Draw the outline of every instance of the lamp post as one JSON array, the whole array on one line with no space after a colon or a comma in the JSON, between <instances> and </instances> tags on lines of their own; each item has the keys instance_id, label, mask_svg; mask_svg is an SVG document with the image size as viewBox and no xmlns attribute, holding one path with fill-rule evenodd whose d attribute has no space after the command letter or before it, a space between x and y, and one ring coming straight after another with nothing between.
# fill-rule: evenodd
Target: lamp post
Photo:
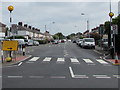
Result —
<instances>
[{"instance_id":1,"label":"lamp post","mask_svg":"<svg viewBox=\"0 0 120 90\"><path fill-rule=\"evenodd\" d=\"M11 14L14 9L14 7L13 6L9 6L8 9L10 12L10 26L9 37L10 35L11 30L12 32L12 27L11 22L12 24L12 19ZM11 51L9 53L9 57L12 58Z\"/></svg>"},{"instance_id":2,"label":"lamp post","mask_svg":"<svg viewBox=\"0 0 120 90\"><path fill-rule=\"evenodd\" d=\"M87 29L89 32L89 37L90 39L90 35L89 24L89 19L87 19ZM81 13L81 15L85 15L85 13Z\"/></svg>"},{"instance_id":3,"label":"lamp post","mask_svg":"<svg viewBox=\"0 0 120 90\"><path fill-rule=\"evenodd\" d=\"M114 37L113 36L112 23L112 18L114 15L113 11L112 13L110 8L110 14L109 12L110 20L110 28L111 40L110 39L111 43L110 46L111 44L111 55L113 60L114 56L115 50L115 45L113 45L113 38L116 38ZM114 41L114 43L115 43L115 42Z\"/></svg>"},{"instance_id":4,"label":"lamp post","mask_svg":"<svg viewBox=\"0 0 120 90\"><path fill-rule=\"evenodd\" d=\"M109 38L109 43L108 43L111 48L111 54L113 60L114 58L115 48L113 44L113 36L112 23L112 18L114 15L114 14L111 9L111 0L110 1L110 11L109 15L110 19L110 25Z\"/></svg>"},{"instance_id":5,"label":"lamp post","mask_svg":"<svg viewBox=\"0 0 120 90\"><path fill-rule=\"evenodd\" d=\"M45 39L47 40L47 35L46 34L47 34L46 30L47 32L47 26L51 24L54 24L56 22L51 22L53 23L49 23L48 25L45 25Z\"/></svg>"},{"instance_id":6,"label":"lamp post","mask_svg":"<svg viewBox=\"0 0 120 90\"><path fill-rule=\"evenodd\" d=\"M11 22L12 24L12 19L11 14L14 9L14 7L13 6L9 6L8 9L10 12L10 28L9 35L10 37L10 33L12 29Z\"/></svg>"},{"instance_id":7,"label":"lamp post","mask_svg":"<svg viewBox=\"0 0 120 90\"><path fill-rule=\"evenodd\" d=\"M55 22L53 22L47 25L45 25L45 33L47 30L47 26L51 24L55 24Z\"/></svg>"}]
</instances>

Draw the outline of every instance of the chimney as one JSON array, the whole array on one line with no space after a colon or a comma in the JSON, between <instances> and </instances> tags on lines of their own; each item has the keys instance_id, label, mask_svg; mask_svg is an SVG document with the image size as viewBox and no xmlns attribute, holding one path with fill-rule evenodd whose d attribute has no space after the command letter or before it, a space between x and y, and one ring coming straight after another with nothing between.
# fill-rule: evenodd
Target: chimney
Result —
<instances>
[{"instance_id":1,"label":"chimney","mask_svg":"<svg viewBox=\"0 0 120 90\"><path fill-rule=\"evenodd\" d=\"M18 25L22 26L22 22L18 22Z\"/></svg>"},{"instance_id":2,"label":"chimney","mask_svg":"<svg viewBox=\"0 0 120 90\"><path fill-rule=\"evenodd\" d=\"M31 26L29 26L29 29L31 29Z\"/></svg>"},{"instance_id":3,"label":"chimney","mask_svg":"<svg viewBox=\"0 0 120 90\"><path fill-rule=\"evenodd\" d=\"M34 26L32 29L35 30Z\"/></svg>"},{"instance_id":4,"label":"chimney","mask_svg":"<svg viewBox=\"0 0 120 90\"><path fill-rule=\"evenodd\" d=\"M28 25L27 24L23 24L25 25L23 26L27 28Z\"/></svg>"},{"instance_id":5,"label":"chimney","mask_svg":"<svg viewBox=\"0 0 120 90\"><path fill-rule=\"evenodd\" d=\"M40 29L37 30L40 32Z\"/></svg>"}]
</instances>

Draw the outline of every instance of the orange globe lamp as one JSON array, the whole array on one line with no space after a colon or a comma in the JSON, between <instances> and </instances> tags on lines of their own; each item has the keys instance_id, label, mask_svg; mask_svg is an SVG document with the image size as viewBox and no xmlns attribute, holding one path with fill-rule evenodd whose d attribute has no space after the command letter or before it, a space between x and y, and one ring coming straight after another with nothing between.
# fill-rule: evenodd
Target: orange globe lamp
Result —
<instances>
[{"instance_id":1,"label":"orange globe lamp","mask_svg":"<svg viewBox=\"0 0 120 90\"><path fill-rule=\"evenodd\" d=\"M14 7L13 6L9 6L8 9L11 13L14 9Z\"/></svg>"}]
</instances>

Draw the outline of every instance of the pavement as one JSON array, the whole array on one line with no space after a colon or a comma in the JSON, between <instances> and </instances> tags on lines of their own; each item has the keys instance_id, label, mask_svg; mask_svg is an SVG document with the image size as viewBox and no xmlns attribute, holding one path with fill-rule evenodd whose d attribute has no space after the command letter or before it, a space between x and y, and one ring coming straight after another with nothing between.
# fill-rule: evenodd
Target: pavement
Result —
<instances>
[{"instance_id":1,"label":"pavement","mask_svg":"<svg viewBox=\"0 0 120 90\"><path fill-rule=\"evenodd\" d=\"M118 54L116 55L116 59L112 59L110 55L109 53L108 55L108 51L104 51L103 48L102 48L98 46L96 46L96 50L100 53L102 54L102 59L103 59L113 64L114 65L120 65L120 54Z\"/></svg>"},{"instance_id":2,"label":"pavement","mask_svg":"<svg viewBox=\"0 0 120 90\"><path fill-rule=\"evenodd\" d=\"M12 61L8 62L4 60L2 64L2 67L4 67L12 65L20 62L28 59L33 56L29 55L25 55L25 56L20 55L16 55L16 58L13 58Z\"/></svg>"}]
</instances>

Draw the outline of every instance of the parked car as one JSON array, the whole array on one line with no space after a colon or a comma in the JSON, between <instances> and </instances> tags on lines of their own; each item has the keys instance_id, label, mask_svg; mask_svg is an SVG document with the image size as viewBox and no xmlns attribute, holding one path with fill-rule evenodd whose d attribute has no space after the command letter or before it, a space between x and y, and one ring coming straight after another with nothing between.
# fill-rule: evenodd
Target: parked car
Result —
<instances>
[{"instance_id":1,"label":"parked car","mask_svg":"<svg viewBox=\"0 0 120 90\"><path fill-rule=\"evenodd\" d=\"M25 39L11 39L14 40L18 41L18 47L21 48L25 48L26 44L24 40Z\"/></svg>"},{"instance_id":2,"label":"parked car","mask_svg":"<svg viewBox=\"0 0 120 90\"><path fill-rule=\"evenodd\" d=\"M68 42L71 42L70 38L69 40L68 38Z\"/></svg>"},{"instance_id":3,"label":"parked car","mask_svg":"<svg viewBox=\"0 0 120 90\"><path fill-rule=\"evenodd\" d=\"M96 49L95 48L95 42L94 38L83 38L83 41L81 43L81 47L83 48L87 47Z\"/></svg>"},{"instance_id":4,"label":"parked car","mask_svg":"<svg viewBox=\"0 0 120 90\"><path fill-rule=\"evenodd\" d=\"M66 41L62 40L61 39L61 43L64 43Z\"/></svg>"},{"instance_id":5,"label":"parked car","mask_svg":"<svg viewBox=\"0 0 120 90\"><path fill-rule=\"evenodd\" d=\"M60 42L57 40L55 40L51 43L54 44L58 44Z\"/></svg>"},{"instance_id":6,"label":"parked car","mask_svg":"<svg viewBox=\"0 0 120 90\"><path fill-rule=\"evenodd\" d=\"M37 41L33 41L33 44L36 46L40 45L39 44L39 42Z\"/></svg>"},{"instance_id":7,"label":"parked car","mask_svg":"<svg viewBox=\"0 0 120 90\"><path fill-rule=\"evenodd\" d=\"M71 41L74 43L76 43L76 40Z\"/></svg>"},{"instance_id":8,"label":"parked car","mask_svg":"<svg viewBox=\"0 0 120 90\"><path fill-rule=\"evenodd\" d=\"M28 46L33 46L34 45L34 41L29 39L28 42Z\"/></svg>"},{"instance_id":9,"label":"parked car","mask_svg":"<svg viewBox=\"0 0 120 90\"><path fill-rule=\"evenodd\" d=\"M83 39L79 39L79 42L78 44L81 48L81 44L83 40Z\"/></svg>"},{"instance_id":10,"label":"parked car","mask_svg":"<svg viewBox=\"0 0 120 90\"><path fill-rule=\"evenodd\" d=\"M109 39L106 38L102 39L102 45L104 50L107 50L108 48L108 40Z\"/></svg>"}]
</instances>

